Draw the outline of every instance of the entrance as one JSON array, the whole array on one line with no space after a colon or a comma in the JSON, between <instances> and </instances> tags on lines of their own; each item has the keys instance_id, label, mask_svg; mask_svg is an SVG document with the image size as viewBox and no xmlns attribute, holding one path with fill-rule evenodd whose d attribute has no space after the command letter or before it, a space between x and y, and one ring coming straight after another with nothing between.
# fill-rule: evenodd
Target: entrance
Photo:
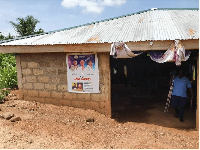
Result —
<instances>
[{"instance_id":1,"label":"entrance","mask_svg":"<svg viewBox=\"0 0 200 150\"><path fill-rule=\"evenodd\" d=\"M190 105L189 100L186 106L184 118L184 123L179 122L178 118L174 118L174 111L171 105L170 105L168 113L164 113L164 109L167 97L169 90L169 85L170 73L173 73L177 67L174 62L169 62L160 64L151 60L147 53L144 53L138 56L133 58L121 59L110 58L111 63L111 102L112 118L113 118L120 122L133 122L153 124L161 126L182 129L194 129L196 126L196 110L197 104L196 100L197 90L197 63L198 51L193 50L189 58L186 62L182 62L181 66L184 70L185 76L189 78L192 84L194 96L194 100L192 109L190 109Z\"/></svg>"}]
</instances>

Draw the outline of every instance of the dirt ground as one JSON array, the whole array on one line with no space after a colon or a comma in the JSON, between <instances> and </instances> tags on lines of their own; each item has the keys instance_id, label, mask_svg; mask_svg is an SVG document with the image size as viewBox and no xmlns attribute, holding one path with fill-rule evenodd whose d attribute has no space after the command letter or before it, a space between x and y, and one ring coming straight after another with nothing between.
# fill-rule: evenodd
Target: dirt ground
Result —
<instances>
[{"instance_id":1,"label":"dirt ground","mask_svg":"<svg viewBox=\"0 0 200 150\"><path fill-rule=\"evenodd\" d=\"M9 100L0 105L0 116L0 149L199 149L199 132L194 129L195 125L194 116L193 114L191 120L190 121L190 116L186 116L186 119L184 123L179 122L177 118L174 118L172 113L161 114L161 109L154 111L150 108L155 108L159 103L154 102L154 105L148 105L144 107L142 113L140 112L141 108L140 101L137 100L126 105L126 111L116 109L115 114L113 118L109 118L99 113L92 110L87 110L65 106L58 106L50 104L45 104L37 102L33 102L18 100L15 95L17 95L17 91L12 91ZM21 121L10 122L15 117L20 117ZM13 118L6 120L5 117L10 115L14 114ZM132 108L136 108L134 112ZM129 114L133 114L132 118ZM186 113L187 114L191 114L193 113Z\"/></svg>"}]
</instances>

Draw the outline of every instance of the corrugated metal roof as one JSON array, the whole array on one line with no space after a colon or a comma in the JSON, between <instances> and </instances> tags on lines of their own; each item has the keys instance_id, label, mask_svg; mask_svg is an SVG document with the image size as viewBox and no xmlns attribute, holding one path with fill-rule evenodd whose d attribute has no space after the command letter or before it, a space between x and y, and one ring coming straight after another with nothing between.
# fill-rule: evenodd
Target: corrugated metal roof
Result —
<instances>
[{"instance_id":1,"label":"corrugated metal roof","mask_svg":"<svg viewBox=\"0 0 200 150\"><path fill-rule=\"evenodd\" d=\"M163 8L161 9L151 9L144 11L136 13L118 17L95 22L88 24L83 25L45 33L31 36L22 37L8 41L0 41L1 45L43 45L66 44L71 44L94 43L101 43L124 42L151 41L162 40L173 40L178 39L182 40L191 39L199 39L199 9L173 9Z\"/></svg>"}]
</instances>

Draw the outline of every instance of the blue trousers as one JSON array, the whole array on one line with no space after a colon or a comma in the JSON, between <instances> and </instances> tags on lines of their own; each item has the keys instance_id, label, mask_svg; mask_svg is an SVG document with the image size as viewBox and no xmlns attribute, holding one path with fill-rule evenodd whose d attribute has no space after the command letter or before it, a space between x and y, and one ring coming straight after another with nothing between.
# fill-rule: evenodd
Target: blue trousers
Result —
<instances>
[{"instance_id":1,"label":"blue trousers","mask_svg":"<svg viewBox=\"0 0 200 150\"><path fill-rule=\"evenodd\" d=\"M187 97L183 97L172 95L171 98L171 103L173 107L174 108L177 115L179 115L179 118L182 119L183 119L184 114L185 106L187 102Z\"/></svg>"}]
</instances>

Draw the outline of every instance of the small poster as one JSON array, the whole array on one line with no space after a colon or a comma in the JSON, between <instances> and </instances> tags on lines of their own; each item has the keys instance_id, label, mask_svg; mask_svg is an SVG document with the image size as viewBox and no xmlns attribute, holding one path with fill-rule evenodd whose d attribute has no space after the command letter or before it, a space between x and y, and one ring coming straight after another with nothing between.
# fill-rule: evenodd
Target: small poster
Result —
<instances>
[{"instance_id":1,"label":"small poster","mask_svg":"<svg viewBox=\"0 0 200 150\"><path fill-rule=\"evenodd\" d=\"M83 93L99 93L99 78L98 61L97 54L84 54L86 55L81 54L79 55L66 55L67 69L68 88L68 92Z\"/></svg>"}]
</instances>

